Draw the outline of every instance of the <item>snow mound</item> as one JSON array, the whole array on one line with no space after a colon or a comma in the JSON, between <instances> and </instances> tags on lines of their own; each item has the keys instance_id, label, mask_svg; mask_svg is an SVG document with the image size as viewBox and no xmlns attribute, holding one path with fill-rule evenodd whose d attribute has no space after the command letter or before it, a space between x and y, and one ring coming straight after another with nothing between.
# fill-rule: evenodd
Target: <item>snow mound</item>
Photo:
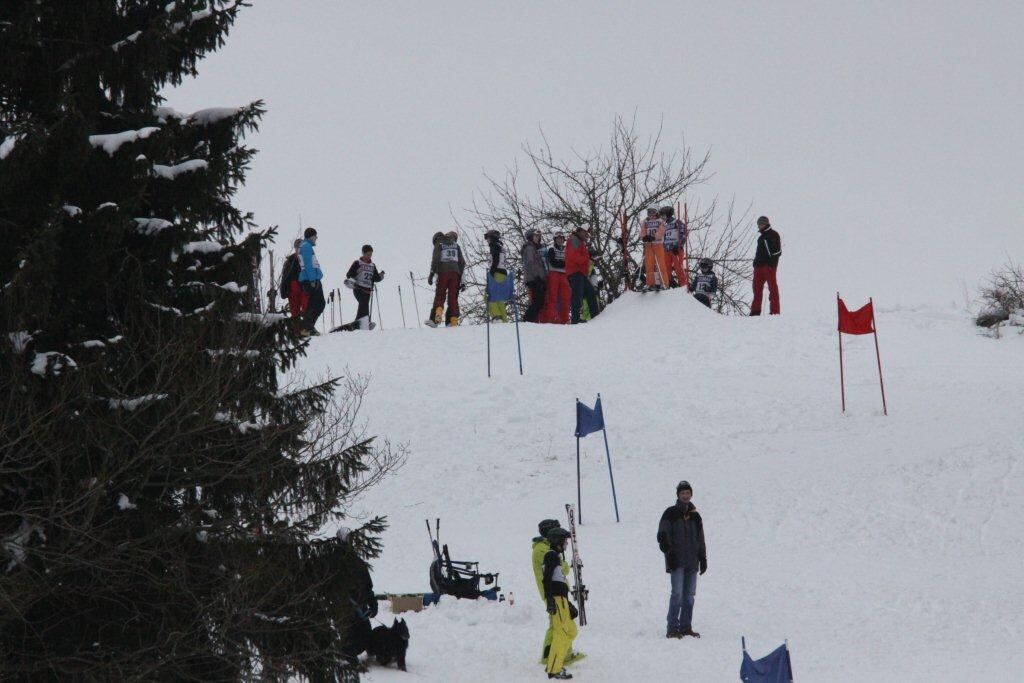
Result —
<instances>
[{"instance_id":1,"label":"snow mound","mask_svg":"<svg viewBox=\"0 0 1024 683\"><path fill-rule=\"evenodd\" d=\"M301 373L310 380L348 370L373 377L364 404L369 432L409 445L407 466L368 494L354 513L389 515L384 554L373 565L377 592L426 592L431 551L422 520L442 517L442 537L456 556L501 573L501 587L515 605L447 600L409 618L409 671L431 681L513 681L545 679L539 660L546 619L530 566L531 539L541 518L564 517L564 504L576 499L575 398L590 402L601 392L622 522L615 524L603 440L596 434L581 441L582 499L580 545L592 600L576 646L588 656L571 668L579 681L726 681L738 678L741 634L761 653L788 639L799 678L816 681L910 681L1015 680L1024 666L1018 635L1024 630L1024 536L1018 514L1024 502L1024 444L1019 436L1024 392L1019 371L1023 346L978 337L965 315L928 309L878 310L878 328L890 415L882 417L872 338L845 339L848 413L840 413L834 301L824 296L820 315L737 318L719 317L679 290L623 297L592 322L582 326L520 325L525 376L519 377L513 325L491 325L493 378L487 379L484 326L342 333L313 338ZM680 478L691 481L707 532L709 572L698 580L694 625L704 638L667 641L664 637L668 582L655 538L657 523ZM406 681L407 674L371 665L368 681ZM393 327L398 312L385 311L385 324ZM345 298L346 321L355 309Z\"/></svg>"}]
</instances>

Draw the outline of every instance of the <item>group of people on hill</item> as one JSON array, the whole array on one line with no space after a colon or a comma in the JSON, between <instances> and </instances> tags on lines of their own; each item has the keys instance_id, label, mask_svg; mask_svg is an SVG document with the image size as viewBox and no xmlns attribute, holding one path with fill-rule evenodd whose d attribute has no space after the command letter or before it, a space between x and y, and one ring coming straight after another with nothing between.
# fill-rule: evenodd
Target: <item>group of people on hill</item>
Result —
<instances>
[{"instance_id":1,"label":"group of people on hill","mask_svg":"<svg viewBox=\"0 0 1024 683\"><path fill-rule=\"evenodd\" d=\"M323 273L315 252L318 234L315 228L307 227L303 239L296 239L293 244L293 252L283 262L280 295L288 300L293 332L299 336L319 335L315 325L327 305L322 283ZM383 280L385 273L378 270L372 259L373 253L372 245L367 244L362 247L361 256L352 263L346 274L345 286L352 290L357 302L356 318L350 323L340 326L337 330L371 329L374 325L370 320L371 298L375 284Z\"/></svg>"},{"instance_id":2,"label":"group of people on hill","mask_svg":"<svg viewBox=\"0 0 1024 683\"><path fill-rule=\"evenodd\" d=\"M698 576L705 574L708 568L706 544L702 518L692 501L693 488L685 479L676 485L676 501L663 512L658 524L656 539L665 561L665 569L670 578L669 606L667 615L666 638L679 639L686 637L701 638L700 633L694 631L692 622ZM574 677L565 668L585 655L572 649L578 630L575 620L579 611L570 601L571 590L569 584L570 566L565 557L566 545L571 535L556 519L544 519L538 525L539 535L532 541L532 565L539 593L549 616L547 629L545 633L541 660L549 679L567 680Z\"/></svg>"},{"instance_id":3,"label":"group of people on hill","mask_svg":"<svg viewBox=\"0 0 1024 683\"><path fill-rule=\"evenodd\" d=\"M527 231L521 253L523 280L528 290L530 303L523 317L525 322L567 324L578 324L597 316L601 311L597 295L601 282L594 270L589 248L590 232L584 227L578 227L566 235L561 232L554 234L552 246L543 245L541 232L533 229ZM490 234L493 273L504 247L497 232L493 229Z\"/></svg>"}]
</instances>

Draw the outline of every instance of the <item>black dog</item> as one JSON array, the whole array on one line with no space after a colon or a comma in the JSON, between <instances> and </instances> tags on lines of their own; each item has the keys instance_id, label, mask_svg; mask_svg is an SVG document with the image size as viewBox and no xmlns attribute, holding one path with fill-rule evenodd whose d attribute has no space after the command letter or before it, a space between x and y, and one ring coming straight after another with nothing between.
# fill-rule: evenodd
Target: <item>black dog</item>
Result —
<instances>
[{"instance_id":1,"label":"black dog","mask_svg":"<svg viewBox=\"0 0 1024 683\"><path fill-rule=\"evenodd\" d=\"M404 619L395 619L391 628L382 625L373 629L371 641L367 651L370 656L376 657L377 662L383 666L388 666L393 660L401 671L406 671L406 654L409 643L409 631Z\"/></svg>"}]
</instances>

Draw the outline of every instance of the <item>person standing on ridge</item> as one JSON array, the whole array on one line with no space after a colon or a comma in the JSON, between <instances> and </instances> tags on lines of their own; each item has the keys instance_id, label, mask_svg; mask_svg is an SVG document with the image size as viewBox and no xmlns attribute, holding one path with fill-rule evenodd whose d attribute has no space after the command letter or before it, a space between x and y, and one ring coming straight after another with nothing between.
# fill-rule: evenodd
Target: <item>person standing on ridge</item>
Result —
<instances>
[{"instance_id":1,"label":"person standing on ridge","mask_svg":"<svg viewBox=\"0 0 1024 683\"><path fill-rule=\"evenodd\" d=\"M315 228L309 227L304 230L304 239L299 247L299 255L301 263L301 267L298 278L301 288L306 295L307 304L303 316L303 325L302 336L317 335L316 323L326 306L322 285L323 274L314 250L317 240L317 232Z\"/></svg>"},{"instance_id":2,"label":"person standing on ridge","mask_svg":"<svg viewBox=\"0 0 1024 683\"><path fill-rule=\"evenodd\" d=\"M547 659L546 670L549 679L567 680L573 678L564 667L565 660L571 648L578 631L574 620L578 612L568 599L570 591L567 575L563 568L565 564L564 555L565 545L570 535L569 531L557 526L547 531L546 536L550 548L544 555L542 565L542 582L547 610L550 617L552 639Z\"/></svg>"},{"instance_id":3,"label":"person standing on ridge","mask_svg":"<svg viewBox=\"0 0 1024 683\"><path fill-rule=\"evenodd\" d=\"M656 209L650 207L647 211L647 217L641 224L640 234L644 247L644 276L646 288L651 290L668 288L667 271L665 260L664 240L666 225L665 221L660 218Z\"/></svg>"},{"instance_id":4,"label":"person standing on ridge","mask_svg":"<svg viewBox=\"0 0 1024 683\"><path fill-rule=\"evenodd\" d=\"M542 255L543 246L541 233L533 228L526 232L526 240L521 252L523 280L529 291L530 302L522 320L526 322L535 323L540 321L540 316L544 306L547 281L547 273L546 262Z\"/></svg>"},{"instance_id":5,"label":"person standing on ridge","mask_svg":"<svg viewBox=\"0 0 1024 683\"><path fill-rule=\"evenodd\" d=\"M566 243L565 236L561 233L555 233L552 246L547 250L546 257L548 273L547 280L545 311L543 315L543 321L560 324L567 324L569 320L571 293L566 273Z\"/></svg>"},{"instance_id":6,"label":"person standing on ridge","mask_svg":"<svg viewBox=\"0 0 1024 683\"><path fill-rule=\"evenodd\" d=\"M302 317L308 305L308 296L303 290L298 278L302 268L299 250L303 240L295 239L293 245L293 252L285 258L281 269L282 275L279 294L289 302L289 310L291 318L291 324L294 334L301 336L303 329Z\"/></svg>"},{"instance_id":7,"label":"person standing on ridge","mask_svg":"<svg viewBox=\"0 0 1024 683\"><path fill-rule=\"evenodd\" d=\"M507 251L501 239L500 232L494 228L485 232L484 237L488 244L490 259L488 270L489 278L499 285L503 285L508 277ZM507 300L492 300L488 296L488 314L492 320L501 320L505 323L509 321L507 309Z\"/></svg>"},{"instance_id":8,"label":"person standing on ridge","mask_svg":"<svg viewBox=\"0 0 1024 683\"><path fill-rule=\"evenodd\" d=\"M579 324L583 300L586 299L591 317L595 317L600 311L595 290L589 277L591 266L591 260L587 243L589 232L585 227L579 227L572 234L566 247L565 263L567 277L571 292L571 324Z\"/></svg>"},{"instance_id":9,"label":"person standing on ridge","mask_svg":"<svg viewBox=\"0 0 1024 683\"><path fill-rule=\"evenodd\" d=\"M358 306L355 320L342 328L349 331L359 329L372 329L375 325L369 320L371 298L375 284L384 278L384 271L378 271L372 260L373 247L369 244L362 246L362 256L353 262L346 274L345 286L353 290Z\"/></svg>"},{"instance_id":10,"label":"person standing on ridge","mask_svg":"<svg viewBox=\"0 0 1024 683\"><path fill-rule=\"evenodd\" d=\"M711 297L718 291L718 281L716 276L713 272L713 263L711 259L707 258L701 258L699 262L699 272L690 283L688 287L689 291L694 294L695 298L707 307L711 308Z\"/></svg>"},{"instance_id":11,"label":"person standing on ridge","mask_svg":"<svg viewBox=\"0 0 1024 683\"><path fill-rule=\"evenodd\" d=\"M657 537L660 550L664 553L666 572L670 574L671 585L666 638L681 638L685 636L700 638L700 634L692 630L692 619L698 574L703 575L707 569L706 547L702 519L691 501L693 493L691 485L686 481L680 481L676 488L677 499L675 504L665 510L659 522Z\"/></svg>"},{"instance_id":12,"label":"person standing on ridge","mask_svg":"<svg viewBox=\"0 0 1024 683\"><path fill-rule=\"evenodd\" d=\"M674 207L666 206L659 209L659 214L666 223L664 236L665 274L668 279L668 286L677 287L687 283L686 258L686 244L688 236L688 227L686 223L674 217Z\"/></svg>"},{"instance_id":13,"label":"person standing on ridge","mask_svg":"<svg viewBox=\"0 0 1024 683\"><path fill-rule=\"evenodd\" d=\"M777 280L777 270L781 252L781 239L778 233L772 228L768 218L761 215L757 220L757 225L759 232L753 264L753 299L750 310L750 316L759 316L761 313L764 284L768 285L769 294L770 315L776 315L780 313L780 298Z\"/></svg>"},{"instance_id":14,"label":"person standing on ridge","mask_svg":"<svg viewBox=\"0 0 1024 683\"><path fill-rule=\"evenodd\" d=\"M431 319L428 319L427 324L432 327L439 326L443 320L449 326L458 326L460 314L458 299L462 277L465 267L465 261L461 248L458 244L456 231L450 231L445 234L435 233L434 246L428 284L434 284L435 274L437 281ZM443 306L447 300L447 320L445 320Z\"/></svg>"}]
</instances>

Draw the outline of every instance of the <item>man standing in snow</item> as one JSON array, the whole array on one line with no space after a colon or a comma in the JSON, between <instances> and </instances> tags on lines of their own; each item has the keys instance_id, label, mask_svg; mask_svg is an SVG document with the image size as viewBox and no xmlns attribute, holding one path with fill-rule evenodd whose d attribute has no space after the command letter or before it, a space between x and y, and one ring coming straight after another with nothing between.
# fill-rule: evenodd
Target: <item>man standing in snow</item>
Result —
<instances>
[{"instance_id":1,"label":"man standing in snow","mask_svg":"<svg viewBox=\"0 0 1024 683\"><path fill-rule=\"evenodd\" d=\"M301 268L298 278L301 289L305 292L307 299L306 309L303 315L304 330L302 332L303 336L317 335L316 324L326 305L322 284L323 275L314 248L317 241L317 231L311 227L307 227L304 232L304 239L299 248Z\"/></svg>"},{"instance_id":2,"label":"man standing in snow","mask_svg":"<svg viewBox=\"0 0 1024 683\"><path fill-rule=\"evenodd\" d=\"M372 640L372 625L370 620L378 614L378 602L374 593L372 580L367 563L357 556L350 543L352 530L344 526L339 528L336 534L342 552L353 555L348 561L353 571L347 582L348 589L346 597L352 616L342 651L352 663L358 663L358 655L366 650Z\"/></svg>"},{"instance_id":3,"label":"man standing in snow","mask_svg":"<svg viewBox=\"0 0 1024 683\"><path fill-rule=\"evenodd\" d=\"M371 329L370 312L369 308L372 294L375 284L384 278L384 271L378 271L372 260L373 247L367 244L362 247L362 256L353 262L346 275L345 285L352 289L358 304L356 319L345 328L349 330L362 329Z\"/></svg>"},{"instance_id":4,"label":"man standing in snow","mask_svg":"<svg viewBox=\"0 0 1024 683\"><path fill-rule=\"evenodd\" d=\"M587 241L590 237L587 228L579 227L572 234L566 247L565 266L571 292L571 324L578 324L581 320L582 303L586 299L591 318L595 317L600 311L595 289L589 278L591 267L591 261Z\"/></svg>"},{"instance_id":5,"label":"man standing in snow","mask_svg":"<svg viewBox=\"0 0 1024 683\"><path fill-rule=\"evenodd\" d=\"M308 297L301 287L298 278L302 268L299 250L302 243L302 239L296 239L293 244L293 252L286 257L282 265L282 277L280 287L280 296L289 302L289 308L293 332L297 335L301 335L303 329L302 317L308 304Z\"/></svg>"},{"instance_id":6,"label":"man standing in snow","mask_svg":"<svg viewBox=\"0 0 1024 683\"><path fill-rule=\"evenodd\" d=\"M769 220L766 216L761 216L756 220L759 232L753 264L753 299L750 311L750 316L757 316L761 315L763 291L764 285L768 284L769 294L770 314L775 315L780 314L780 298L776 274L781 252L781 239L779 235L771 226Z\"/></svg>"},{"instance_id":7,"label":"man standing in snow","mask_svg":"<svg viewBox=\"0 0 1024 683\"><path fill-rule=\"evenodd\" d=\"M702 519L691 501L693 493L691 485L686 481L680 481L676 488L677 499L675 504L665 510L659 522L657 537L659 547L665 556L665 565L671 579L671 589L667 622L666 638L681 638L685 636L700 638L700 634L692 630L692 618L698 574L703 575L707 569L706 549Z\"/></svg>"},{"instance_id":8,"label":"man standing in snow","mask_svg":"<svg viewBox=\"0 0 1024 683\"><path fill-rule=\"evenodd\" d=\"M530 302L523 318L525 322L535 323L539 321L540 315L544 305L547 276L545 261L542 255L543 246L540 232L534 229L526 231L526 240L521 252L523 280L529 291Z\"/></svg>"},{"instance_id":9,"label":"man standing in snow","mask_svg":"<svg viewBox=\"0 0 1024 683\"><path fill-rule=\"evenodd\" d=\"M436 233L428 283L432 285L436 274L437 281L431 319L426 322L430 326L435 327L445 320L443 306L447 300L447 326L458 326L460 314L458 299L465 262L461 248L457 243L457 235L455 231L450 231L446 234Z\"/></svg>"},{"instance_id":10,"label":"man standing in snow","mask_svg":"<svg viewBox=\"0 0 1024 683\"><path fill-rule=\"evenodd\" d=\"M546 257L548 274L547 279L545 311L543 317L544 321L560 324L565 324L569 322L570 301L571 297L570 290L566 274L566 241L564 235L560 233L556 233L553 239L553 246L547 250Z\"/></svg>"},{"instance_id":11,"label":"man standing in snow","mask_svg":"<svg viewBox=\"0 0 1024 683\"><path fill-rule=\"evenodd\" d=\"M552 631L552 639L547 660L546 669L549 679L567 680L573 678L563 666L578 631L574 620L577 613L576 608L569 603L569 585L565 570L564 549L570 533L558 526L547 530L546 536L550 549L544 555L542 565L542 584Z\"/></svg>"}]
</instances>

